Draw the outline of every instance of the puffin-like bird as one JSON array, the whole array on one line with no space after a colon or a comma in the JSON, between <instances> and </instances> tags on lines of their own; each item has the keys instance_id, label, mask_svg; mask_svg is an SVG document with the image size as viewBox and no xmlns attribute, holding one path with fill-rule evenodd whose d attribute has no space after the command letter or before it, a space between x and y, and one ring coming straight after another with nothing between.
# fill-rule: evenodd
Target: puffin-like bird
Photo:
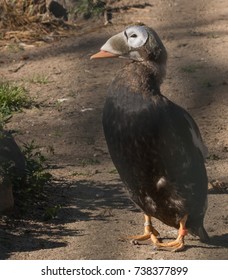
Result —
<instances>
[{"instance_id":1,"label":"puffin-like bird","mask_svg":"<svg viewBox=\"0 0 228 280\"><path fill-rule=\"evenodd\" d=\"M156 247L178 251L184 249L184 238L188 232L199 237L202 242L207 242L209 238L204 228L203 223L207 205L207 176L204 161L207 150L203 143L198 127L188 112L165 97L160 91L160 86L165 75L167 52L157 33L152 29L144 25L137 24L128 27L122 32L110 38L101 48L99 53L92 55L90 59L122 57L132 60L120 70L110 85L103 112L103 128L109 151L114 164L133 201L143 210L145 219L143 235L131 236L135 240L142 240L151 239ZM177 238L174 242L162 243L158 237L159 233L153 226L151 221L153 217L170 226L179 229Z\"/></svg>"}]
</instances>

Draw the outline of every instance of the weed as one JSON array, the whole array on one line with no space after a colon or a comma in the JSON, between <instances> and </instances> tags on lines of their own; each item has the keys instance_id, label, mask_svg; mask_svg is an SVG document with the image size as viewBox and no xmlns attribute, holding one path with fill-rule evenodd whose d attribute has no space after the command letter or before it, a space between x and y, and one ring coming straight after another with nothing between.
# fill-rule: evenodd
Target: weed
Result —
<instances>
[{"instance_id":1,"label":"weed","mask_svg":"<svg viewBox=\"0 0 228 280\"><path fill-rule=\"evenodd\" d=\"M77 1L79 2L76 9L70 12L73 14L78 15L84 15L82 16L86 19L96 16L95 17L100 15L104 12L105 4L103 1L99 0L93 1L95 0L81 0Z\"/></svg>"},{"instance_id":2,"label":"weed","mask_svg":"<svg viewBox=\"0 0 228 280\"><path fill-rule=\"evenodd\" d=\"M32 83L39 84L43 84L43 85L48 83L50 82L48 76L46 76L46 75L42 73L43 74L34 74L32 78L31 78L28 80Z\"/></svg>"},{"instance_id":3,"label":"weed","mask_svg":"<svg viewBox=\"0 0 228 280\"><path fill-rule=\"evenodd\" d=\"M11 84L8 82L0 82L0 119L5 120L3 119L9 117L12 113L13 112L21 110L22 108L26 108L30 107L32 102L30 98L29 98L25 89L21 86L19 86L15 84Z\"/></svg>"},{"instance_id":4,"label":"weed","mask_svg":"<svg viewBox=\"0 0 228 280\"><path fill-rule=\"evenodd\" d=\"M45 196L44 191L44 186L51 181L52 176L47 170L47 166L46 162L47 160L41 152L39 146L35 145L34 140L30 143L25 143L22 148L22 152L24 156L25 162L25 173L23 177L19 177L15 174L10 174L10 176L14 189L16 201L18 206L21 210L25 212L33 205L35 201L37 201L42 197L42 201Z\"/></svg>"},{"instance_id":5,"label":"weed","mask_svg":"<svg viewBox=\"0 0 228 280\"><path fill-rule=\"evenodd\" d=\"M34 141L28 144L24 144L22 151L24 157L24 165L23 172L18 173L15 169L15 165L13 161L9 161L1 165L3 175L10 179L11 183L12 183L15 201L15 204L18 209L20 214L25 214L32 213L34 209L34 205L38 205L41 210L45 212L45 206L48 200L46 196L44 187L52 180L52 176L47 170L46 158L40 153L39 147L34 144ZM50 216L51 210L48 211L50 218ZM48 214L44 214L46 220L47 215ZM54 217L54 211L52 215Z\"/></svg>"},{"instance_id":6,"label":"weed","mask_svg":"<svg viewBox=\"0 0 228 280\"><path fill-rule=\"evenodd\" d=\"M26 164L26 185L34 189L42 189L45 184L49 181L51 177L50 173L46 172L47 167L46 162L47 160L41 152L39 146L35 145L34 141L30 142L32 143L24 143L22 151L24 155Z\"/></svg>"}]
</instances>

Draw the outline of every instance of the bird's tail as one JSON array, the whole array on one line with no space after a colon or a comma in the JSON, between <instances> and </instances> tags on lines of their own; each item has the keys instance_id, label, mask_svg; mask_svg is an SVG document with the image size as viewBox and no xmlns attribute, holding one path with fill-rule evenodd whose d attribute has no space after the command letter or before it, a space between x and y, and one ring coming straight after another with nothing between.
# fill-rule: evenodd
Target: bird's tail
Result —
<instances>
[{"instance_id":1,"label":"bird's tail","mask_svg":"<svg viewBox=\"0 0 228 280\"><path fill-rule=\"evenodd\" d=\"M186 225L187 228L190 234L194 235L199 237L201 242L205 243L209 243L210 241L210 239L204 227L204 217L203 215L193 216L193 215L191 216L189 215Z\"/></svg>"},{"instance_id":2,"label":"bird's tail","mask_svg":"<svg viewBox=\"0 0 228 280\"><path fill-rule=\"evenodd\" d=\"M194 235L199 236L201 242L205 243L209 243L210 239L203 225L199 226L201 227L195 228L191 228L189 229L189 233Z\"/></svg>"},{"instance_id":3,"label":"bird's tail","mask_svg":"<svg viewBox=\"0 0 228 280\"><path fill-rule=\"evenodd\" d=\"M209 243L210 239L208 234L203 226L201 226L198 230L198 235L199 237L201 242L205 243Z\"/></svg>"}]
</instances>

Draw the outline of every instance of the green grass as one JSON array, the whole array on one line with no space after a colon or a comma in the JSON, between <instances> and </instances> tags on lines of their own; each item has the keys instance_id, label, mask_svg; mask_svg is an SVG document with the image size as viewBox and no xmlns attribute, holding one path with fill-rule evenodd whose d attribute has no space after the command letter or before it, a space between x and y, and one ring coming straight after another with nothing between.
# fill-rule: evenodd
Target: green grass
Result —
<instances>
[{"instance_id":1,"label":"green grass","mask_svg":"<svg viewBox=\"0 0 228 280\"><path fill-rule=\"evenodd\" d=\"M13 185L16 203L22 212L27 213L32 206L37 203L41 204L46 200L46 196L44 191L44 187L51 181L52 175L48 171L47 158L40 152L40 147L35 144L35 141L31 141L30 143L25 143L21 149L24 156L25 162L25 173L22 178L11 172L10 165L8 169L5 168L5 173L6 171L10 175L11 181Z\"/></svg>"},{"instance_id":2,"label":"green grass","mask_svg":"<svg viewBox=\"0 0 228 280\"><path fill-rule=\"evenodd\" d=\"M26 169L27 185L34 188L38 188L43 186L48 182L51 177L51 175L45 171L47 169L46 162L47 160L45 156L41 153L40 148L40 147L35 144L35 141L31 141L30 143L25 143L23 146L22 151L24 155L26 164Z\"/></svg>"},{"instance_id":3,"label":"green grass","mask_svg":"<svg viewBox=\"0 0 228 280\"><path fill-rule=\"evenodd\" d=\"M21 149L25 162L25 169L23 175L18 175L14 168L14 164L10 161L1 165L2 172L9 177L13 186L16 205L20 208L20 211L25 212L30 211L36 203L42 204L45 199L44 185L51 181L52 175L46 170L48 169L47 160L41 152L39 146L35 145L34 140L30 143L25 143ZM27 92L24 87L12 83L0 81L0 126L4 126L5 122L9 119L13 112L19 111L23 108L29 108L33 102L28 96ZM49 207L45 214L46 218L55 216L58 209L58 207L51 208ZM50 144L46 150L53 155L55 149Z\"/></svg>"},{"instance_id":4,"label":"green grass","mask_svg":"<svg viewBox=\"0 0 228 280\"><path fill-rule=\"evenodd\" d=\"M21 178L19 178L15 177L13 173L12 176L12 180L13 184L17 190L21 193L27 194L30 193L34 194L37 193L35 192L40 193L43 187L46 183L48 183L51 178L52 177L50 173L46 171L47 169L46 158L40 151L39 145L38 147L33 140L29 143L24 143L22 148L21 148L25 161L25 175L23 179L23 184L21 184Z\"/></svg>"},{"instance_id":5,"label":"green grass","mask_svg":"<svg viewBox=\"0 0 228 280\"><path fill-rule=\"evenodd\" d=\"M29 80L31 83L40 84L44 85L49 83L50 82L48 76L43 73L39 74L34 74Z\"/></svg>"},{"instance_id":6,"label":"green grass","mask_svg":"<svg viewBox=\"0 0 228 280\"><path fill-rule=\"evenodd\" d=\"M72 14L75 14L76 16L81 15L86 19L93 17L96 17L102 14L105 8L104 2L100 0L95 1L93 0L79 0L78 3L77 8L69 12Z\"/></svg>"},{"instance_id":7,"label":"green grass","mask_svg":"<svg viewBox=\"0 0 228 280\"><path fill-rule=\"evenodd\" d=\"M52 181L52 175L48 171L47 159L41 152L39 146L35 145L34 141L29 143L25 143L21 149L22 153L24 157L24 168L20 175L16 172L14 163L10 161L2 164L2 175L9 177L13 187L14 192L15 204L21 214L32 213L35 205L38 205L40 210L46 213L45 207L48 203L52 204L52 202L48 201L47 195L45 191L45 186ZM55 216L55 212L57 211L57 208L52 210L50 205L48 205L48 209L46 214L43 215L50 217Z\"/></svg>"},{"instance_id":8,"label":"green grass","mask_svg":"<svg viewBox=\"0 0 228 280\"><path fill-rule=\"evenodd\" d=\"M14 84L12 84L8 82L0 82L0 119L3 119L11 115L13 112L21 110L23 108L27 108L31 106L31 100L28 96L26 91L24 87Z\"/></svg>"}]
</instances>

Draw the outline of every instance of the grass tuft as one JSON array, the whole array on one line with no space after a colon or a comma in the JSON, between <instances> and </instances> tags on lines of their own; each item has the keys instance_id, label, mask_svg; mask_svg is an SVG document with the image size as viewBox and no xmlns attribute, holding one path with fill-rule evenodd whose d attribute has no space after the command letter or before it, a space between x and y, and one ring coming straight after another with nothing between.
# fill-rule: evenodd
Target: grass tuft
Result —
<instances>
[{"instance_id":1,"label":"grass tuft","mask_svg":"<svg viewBox=\"0 0 228 280\"><path fill-rule=\"evenodd\" d=\"M36 74L31 78L28 80L32 83L37 84L44 84L42 85L47 84L49 83L48 75L47 77L46 75L42 73L43 74Z\"/></svg>"},{"instance_id":2,"label":"grass tuft","mask_svg":"<svg viewBox=\"0 0 228 280\"><path fill-rule=\"evenodd\" d=\"M105 5L104 1L98 0L79 0L78 3L77 8L71 11L71 14L75 14L73 15L79 16L81 15L86 19L93 17L97 17L101 15L104 11L105 7Z\"/></svg>"},{"instance_id":3,"label":"grass tuft","mask_svg":"<svg viewBox=\"0 0 228 280\"><path fill-rule=\"evenodd\" d=\"M23 108L27 108L31 106L31 100L28 96L26 91L24 87L14 84L12 84L8 82L0 82L0 119L3 119L11 115L13 112L21 110Z\"/></svg>"}]
</instances>

